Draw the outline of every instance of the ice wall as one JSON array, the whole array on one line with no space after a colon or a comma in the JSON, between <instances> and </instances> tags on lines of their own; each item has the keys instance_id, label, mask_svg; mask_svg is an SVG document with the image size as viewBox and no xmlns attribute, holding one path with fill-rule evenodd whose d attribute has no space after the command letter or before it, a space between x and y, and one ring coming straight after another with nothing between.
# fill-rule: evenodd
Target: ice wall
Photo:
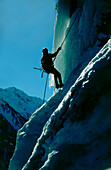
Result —
<instances>
[{"instance_id":1,"label":"ice wall","mask_svg":"<svg viewBox=\"0 0 111 170\"><path fill-rule=\"evenodd\" d=\"M62 47L62 49L55 61L55 65L57 69L61 72L64 84L67 81L72 71L78 67L83 63L87 61L86 65L90 59L94 57L95 53L96 54L99 50L97 49L93 55L93 56L91 55L84 56L84 58L81 57L85 51L89 49L90 47L94 46L97 41L99 35L97 31L97 27L101 22L101 14L107 9L107 5L105 1L103 0L59 0L57 4L57 13L55 25L55 31L53 47L53 51L54 51L60 46L64 39L73 21L74 21L74 23Z\"/></svg>"}]
</instances>

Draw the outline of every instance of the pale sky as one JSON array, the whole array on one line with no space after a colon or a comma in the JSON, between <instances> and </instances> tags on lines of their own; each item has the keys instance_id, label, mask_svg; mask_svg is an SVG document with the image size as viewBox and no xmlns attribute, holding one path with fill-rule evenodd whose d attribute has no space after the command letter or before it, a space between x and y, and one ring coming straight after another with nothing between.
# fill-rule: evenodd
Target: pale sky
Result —
<instances>
[{"instance_id":1,"label":"pale sky","mask_svg":"<svg viewBox=\"0 0 111 170\"><path fill-rule=\"evenodd\" d=\"M43 80L41 77L41 72L33 69L33 67L41 67L40 60L42 56L42 48L47 47L51 53L53 43L54 25L56 12L55 8L56 0L1 0L0 3L0 88L15 87L23 91L29 95L43 98L43 95L45 86L46 74L44 74ZM46 100L52 95L52 88L50 91L48 85L47 87Z\"/></svg>"}]
</instances>

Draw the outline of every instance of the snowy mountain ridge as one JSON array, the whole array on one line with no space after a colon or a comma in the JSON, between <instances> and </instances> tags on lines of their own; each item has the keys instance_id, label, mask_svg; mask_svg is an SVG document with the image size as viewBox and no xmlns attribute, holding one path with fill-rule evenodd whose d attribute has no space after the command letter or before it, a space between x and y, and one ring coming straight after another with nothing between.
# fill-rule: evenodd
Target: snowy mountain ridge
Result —
<instances>
[{"instance_id":1,"label":"snowy mountain ridge","mask_svg":"<svg viewBox=\"0 0 111 170\"><path fill-rule=\"evenodd\" d=\"M22 91L18 89L14 88L16 87L13 87L5 89L0 89L0 114L2 114L7 120L14 128L14 129L18 130L29 118L34 111L42 105L42 99L34 97L31 97L26 94Z\"/></svg>"}]
</instances>

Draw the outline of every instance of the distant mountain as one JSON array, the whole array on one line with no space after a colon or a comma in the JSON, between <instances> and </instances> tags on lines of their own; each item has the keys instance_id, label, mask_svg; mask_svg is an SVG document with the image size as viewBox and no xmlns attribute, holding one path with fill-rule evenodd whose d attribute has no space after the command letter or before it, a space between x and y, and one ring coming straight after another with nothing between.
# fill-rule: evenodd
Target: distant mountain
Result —
<instances>
[{"instance_id":1,"label":"distant mountain","mask_svg":"<svg viewBox=\"0 0 111 170\"><path fill-rule=\"evenodd\" d=\"M0 115L1 113L12 126L13 128L17 130L21 128L21 127L27 119L28 120L32 113L42 105L42 99L35 97L33 97L29 96L22 91L13 87L9 87L11 88L4 89L0 89Z\"/></svg>"},{"instance_id":2,"label":"distant mountain","mask_svg":"<svg viewBox=\"0 0 111 170\"><path fill-rule=\"evenodd\" d=\"M7 170L8 168L9 161L11 158L13 154L13 152L15 148L16 138L17 130L20 129L29 118L33 112L37 110L42 104L42 99L35 97L33 97L29 96L22 91L13 87L5 89L0 89L0 170Z\"/></svg>"}]
</instances>

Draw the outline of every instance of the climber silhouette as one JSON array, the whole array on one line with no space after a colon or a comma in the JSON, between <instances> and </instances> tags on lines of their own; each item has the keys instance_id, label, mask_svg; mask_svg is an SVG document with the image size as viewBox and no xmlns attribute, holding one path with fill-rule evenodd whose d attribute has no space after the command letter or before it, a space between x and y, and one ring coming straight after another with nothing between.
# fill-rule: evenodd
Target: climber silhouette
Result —
<instances>
[{"instance_id":1,"label":"climber silhouette","mask_svg":"<svg viewBox=\"0 0 111 170\"><path fill-rule=\"evenodd\" d=\"M44 48L42 51L43 55L41 61L42 67L46 73L49 73L47 74L52 73L54 76L55 84L56 88L60 88L64 86L63 85L61 75L58 70L54 67L54 64L52 59L55 58L61 49L61 47L59 47L55 53L49 53L47 48ZM58 82L59 79L59 84Z\"/></svg>"}]
</instances>

